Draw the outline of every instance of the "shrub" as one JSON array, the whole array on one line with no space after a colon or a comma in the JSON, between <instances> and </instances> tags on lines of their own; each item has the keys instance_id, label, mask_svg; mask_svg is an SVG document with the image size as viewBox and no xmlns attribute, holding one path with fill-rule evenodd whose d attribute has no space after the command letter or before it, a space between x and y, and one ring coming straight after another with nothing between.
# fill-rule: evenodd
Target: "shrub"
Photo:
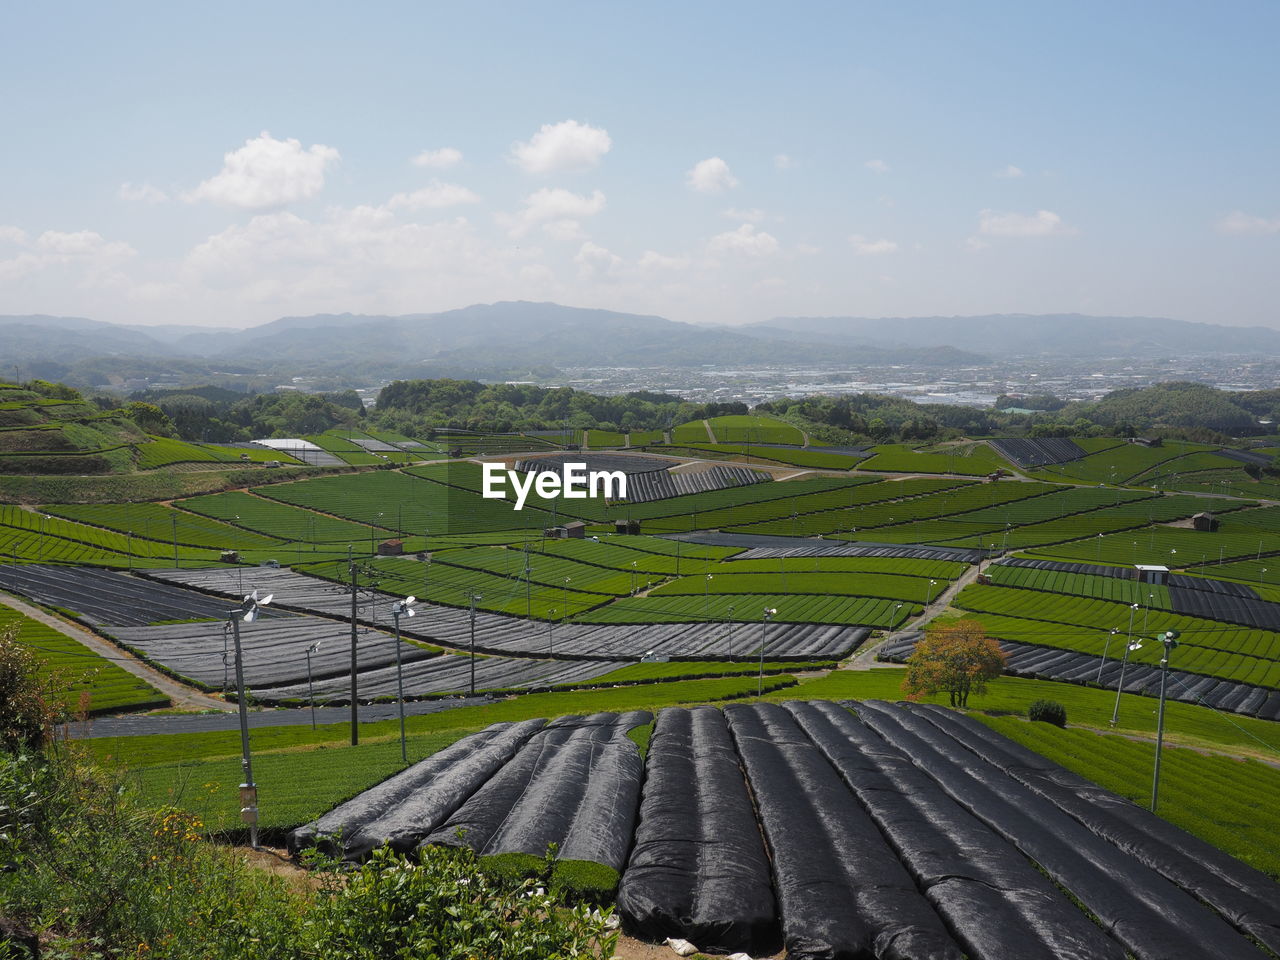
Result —
<instances>
[{"instance_id":1,"label":"shrub","mask_svg":"<svg viewBox=\"0 0 1280 960\"><path fill-rule=\"evenodd\" d=\"M42 676L41 664L30 650L18 642L16 623L0 631L0 747L11 753L41 748L51 741L56 723L63 717L62 698L58 692L59 680L55 675Z\"/></svg>"},{"instance_id":2,"label":"shrub","mask_svg":"<svg viewBox=\"0 0 1280 960\"><path fill-rule=\"evenodd\" d=\"M1063 705L1055 701L1040 699L1031 703L1028 708L1028 715L1030 720L1044 722L1065 728L1066 724L1066 711Z\"/></svg>"}]
</instances>

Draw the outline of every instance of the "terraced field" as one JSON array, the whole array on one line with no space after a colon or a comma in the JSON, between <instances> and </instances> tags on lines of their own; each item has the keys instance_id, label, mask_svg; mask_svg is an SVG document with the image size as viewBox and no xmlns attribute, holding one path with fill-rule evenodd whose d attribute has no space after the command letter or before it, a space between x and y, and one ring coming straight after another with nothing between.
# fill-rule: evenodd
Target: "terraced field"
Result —
<instances>
[{"instance_id":1,"label":"terraced field","mask_svg":"<svg viewBox=\"0 0 1280 960\"><path fill-rule=\"evenodd\" d=\"M986 443L970 443L928 448L915 448L902 444L883 444L873 447L871 457L858 464L860 470L900 473L953 474L968 476L984 476L998 469L1009 470L1010 464Z\"/></svg>"},{"instance_id":2,"label":"terraced field","mask_svg":"<svg viewBox=\"0 0 1280 960\"><path fill-rule=\"evenodd\" d=\"M86 524L126 533L131 531L137 537L188 546L244 550L279 546L281 541L275 537L264 535L154 503L132 503L107 505L46 505L39 508L45 513Z\"/></svg>"},{"instance_id":3,"label":"terraced field","mask_svg":"<svg viewBox=\"0 0 1280 960\"><path fill-rule=\"evenodd\" d=\"M960 609L1052 625L1048 627L1029 627L1018 635L1005 628L998 635L1005 639L1026 640L1052 646L1063 646L1061 626L1072 628L1069 648L1100 656L1113 629L1126 634L1130 610L1127 603L1055 594L1012 587L972 585L962 591L953 604ZM1259 686L1280 687L1280 634L1267 630L1251 629L1163 610L1139 611L1134 633L1143 637L1174 628L1182 634L1173 662L1179 669ZM1131 655L1136 663L1154 663L1159 661L1162 647L1153 640ZM1114 642L1118 654L1122 645ZM1075 631L1084 627L1085 635Z\"/></svg>"},{"instance_id":4,"label":"terraced field","mask_svg":"<svg viewBox=\"0 0 1280 960\"><path fill-rule=\"evenodd\" d=\"M442 534L489 531L526 527L550 526L551 516L531 505L517 513L498 501L484 499L477 494L403 472L394 471L318 478L304 482L255 488L251 492L256 495L362 523L399 531Z\"/></svg>"},{"instance_id":5,"label":"terraced field","mask_svg":"<svg viewBox=\"0 0 1280 960\"><path fill-rule=\"evenodd\" d=\"M169 698L141 679L51 627L25 616L8 606L0 604L0 631L16 628L18 641L32 650L43 663L41 674L55 677L68 707L77 712L84 708L91 714L164 707L169 705ZM0 575L0 586L4 586L4 578Z\"/></svg>"}]
</instances>

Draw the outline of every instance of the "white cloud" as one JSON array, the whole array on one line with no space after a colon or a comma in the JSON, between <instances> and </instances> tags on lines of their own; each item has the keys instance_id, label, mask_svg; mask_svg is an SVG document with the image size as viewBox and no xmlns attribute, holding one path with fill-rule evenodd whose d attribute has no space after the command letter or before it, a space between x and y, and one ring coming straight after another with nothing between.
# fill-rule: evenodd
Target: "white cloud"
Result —
<instances>
[{"instance_id":1,"label":"white cloud","mask_svg":"<svg viewBox=\"0 0 1280 960\"><path fill-rule=\"evenodd\" d=\"M717 235L710 240L708 246L712 252L722 252L739 253L750 256L770 256L778 253L780 246L778 240L768 232L758 231L752 224L742 224L738 229Z\"/></svg>"},{"instance_id":2,"label":"white cloud","mask_svg":"<svg viewBox=\"0 0 1280 960\"><path fill-rule=\"evenodd\" d=\"M574 262L579 265L581 273L585 275L590 275L598 272L607 274L616 271L622 264L622 258L614 254L607 249L591 241L585 241L574 258Z\"/></svg>"},{"instance_id":3,"label":"white cloud","mask_svg":"<svg viewBox=\"0 0 1280 960\"><path fill-rule=\"evenodd\" d=\"M995 177L1005 179L1013 179L1025 177L1024 171L1015 165L1009 164L994 174Z\"/></svg>"},{"instance_id":4,"label":"white cloud","mask_svg":"<svg viewBox=\"0 0 1280 960\"><path fill-rule=\"evenodd\" d=\"M428 224L403 223L386 207L332 208L322 220L311 221L286 211L256 215L246 223L233 225L193 248L184 260L178 277L189 296L264 307L269 315L284 309L321 309L326 302L348 304L357 309L374 303L389 311L419 309L421 304L459 296L482 297L510 273L501 252L479 242L465 217Z\"/></svg>"},{"instance_id":5,"label":"white cloud","mask_svg":"<svg viewBox=\"0 0 1280 960\"><path fill-rule=\"evenodd\" d=\"M120 199L127 202L153 204L165 203L170 198L166 192L148 183L136 185L126 181L118 188L117 195Z\"/></svg>"},{"instance_id":6,"label":"white cloud","mask_svg":"<svg viewBox=\"0 0 1280 960\"><path fill-rule=\"evenodd\" d=\"M499 215L498 220L512 238L518 238L525 235L535 226L542 225L544 230L560 239L571 239L578 236L579 220L598 214L606 205L605 195L598 189L590 195L580 195L563 188L542 188L526 197L524 209L515 215Z\"/></svg>"},{"instance_id":7,"label":"white cloud","mask_svg":"<svg viewBox=\"0 0 1280 960\"><path fill-rule=\"evenodd\" d=\"M774 164L776 169L781 170L787 170L795 167L795 161L788 155L784 153L780 153L774 156Z\"/></svg>"},{"instance_id":8,"label":"white cloud","mask_svg":"<svg viewBox=\"0 0 1280 960\"><path fill-rule=\"evenodd\" d=\"M722 158L715 156L700 161L686 173L686 182L690 188L703 193L719 193L726 189L735 188L740 183Z\"/></svg>"},{"instance_id":9,"label":"white cloud","mask_svg":"<svg viewBox=\"0 0 1280 960\"><path fill-rule=\"evenodd\" d=\"M898 252L899 246L895 241L884 239L871 240L864 236L855 234L849 238L856 254L861 256L890 254Z\"/></svg>"},{"instance_id":10,"label":"white cloud","mask_svg":"<svg viewBox=\"0 0 1280 960\"><path fill-rule=\"evenodd\" d=\"M544 124L528 142L518 142L513 145L511 159L526 172L539 175L586 169L597 165L602 157L611 149L612 141L606 130L570 120L555 124Z\"/></svg>"},{"instance_id":11,"label":"white cloud","mask_svg":"<svg viewBox=\"0 0 1280 960\"><path fill-rule=\"evenodd\" d=\"M766 214L761 208L747 208L743 209L730 207L721 212L721 216L728 219L740 222L757 222L766 219Z\"/></svg>"},{"instance_id":12,"label":"white cloud","mask_svg":"<svg viewBox=\"0 0 1280 960\"><path fill-rule=\"evenodd\" d=\"M1238 235L1264 235L1280 233L1280 217L1270 219L1245 213L1237 210L1221 218L1216 225L1217 229L1220 233Z\"/></svg>"},{"instance_id":13,"label":"white cloud","mask_svg":"<svg viewBox=\"0 0 1280 960\"><path fill-rule=\"evenodd\" d=\"M868 169L877 174L884 174L890 171L891 167L883 159L872 159L865 162L864 166Z\"/></svg>"},{"instance_id":14,"label":"white cloud","mask_svg":"<svg viewBox=\"0 0 1280 960\"><path fill-rule=\"evenodd\" d=\"M9 282L47 271L61 270L57 277L77 286L98 286L115 282L120 279L119 269L127 261L136 256L136 251L130 244L118 241L109 241L96 232L87 230L71 232L45 231L32 241L25 232L15 227L0 227L0 239L17 245L22 249L17 255L0 261L0 282Z\"/></svg>"},{"instance_id":15,"label":"white cloud","mask_svg":"<svg viewBox=\"0 0 1280 960\"><path fill-rule=\"evenodd\" d=\"M1033 214L1023 214L1015 212L997 213L987 208L979 212L979 234L986 236L1013 237L1034 237L1073 233L1072 229L1066 226L1058 214L1045 210L1040 210Z\"/></svg>"},{"instance_id":16,"label":"white cloud","mask_svg":"<svg viewBox=\"0 0 1280 960\"><path fill-rule=\"evenodd\" d=\"M411 192L395 194L387 203L391 209L406 208L412 210L427 208L433 209L465 204L471 204L480 202L480 197L466 187L456 184L442 183L434 179L429 185Z\"/></svg>"},{"instance_id":17,"label":"white cloud","mask_svg":"<svg viewBox=\"0 0 1280 960\"><path fill-rule=\"evenodd\" d=\"M652 250L646 250L639 259L637 263L638 267L643 270L685 270L691 265L690 259L685 257L676 257L664 255Z\"/></svg>"},{"instance_id":18,"label":"white cloud","mask_svg":"<svg viewBox=\"0 0 1280 960\"><path fill-rule=\"evenodd\" d=\"M990 244L976 236L970 236L963 241L962 248L971 253L976 253L984 249L988 248Z\"/></svg>"},{"instance_id":19,"label":"white cloud","mask_svg":"<svg viewBox=\"0 0 1280 960\"><path fill-rule=\"evenodd\" d=\"M326 169L339 160L339 152L334 148L319 144L306 148L296 139L276 140L265 130L259 137L246 141L244 146L225 155L222 171L203 182L185 198L190 201L203 200L248 209L260 209L279 206L315 196L323 189Z\"/></svg>"},{"instance_id":20,"label":"white cloud","mask_svg":"<svg viewBox=\"0 0 1280 960\"><path fill-rule=\"evenodd\" d=\"M414 156L410 162L416 166L433 169L447 169L455 166L461 162L464 157L460 150L450 147L435 149L427 149Z\"/></svg>"}]
</instances>

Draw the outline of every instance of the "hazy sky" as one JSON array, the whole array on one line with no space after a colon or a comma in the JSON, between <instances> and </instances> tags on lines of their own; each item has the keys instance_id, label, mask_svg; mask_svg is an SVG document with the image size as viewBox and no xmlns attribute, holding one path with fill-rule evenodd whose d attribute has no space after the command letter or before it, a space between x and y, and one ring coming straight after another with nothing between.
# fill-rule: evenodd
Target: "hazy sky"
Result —
<instances>
[{"instance_id":1,"label":"hazy sky","mask_svg":"<svg viewBox=\"0 0 1280 960\"><path fill-rule=\"evenodd\" d=\"M292 313L433 311L498 299L553 300L699 321L748 322L782 314L908 315L1071 311L1280 326L1279 3L955 3L593 3L6 3L0 22L0 312L74 314L115 321L249 325Z\"/></svg>"}]
</instances>

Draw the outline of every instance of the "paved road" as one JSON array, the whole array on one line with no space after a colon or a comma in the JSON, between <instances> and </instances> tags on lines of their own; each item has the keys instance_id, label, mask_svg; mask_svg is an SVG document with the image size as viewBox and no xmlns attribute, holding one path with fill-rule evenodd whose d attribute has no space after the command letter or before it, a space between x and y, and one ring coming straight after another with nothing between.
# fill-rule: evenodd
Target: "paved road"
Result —
<instances>
[{"instance_id":1,"label":"paved road","mask_svg":"<svg viewBox=\"0 0 1280 960\"><path fill-rule=\"evenodd\" d=\"M239 729L238 712L190 715L126 715L92 720L84 730L80 724L72 724L70 731L72 738L93 738L229 731ZM251 728L310 724L311 712L306 708L250 711L248 717ZM478 697L409 702L405 703L405 715L421 715L488 703L487 698ZM359 706L359 720L363 723L392 719L398 716L397 706L393 704L373 704ZM348 723L350 718L350 707L318 707L315 712L317 725Z\"/></svg>"}]
</instances>

